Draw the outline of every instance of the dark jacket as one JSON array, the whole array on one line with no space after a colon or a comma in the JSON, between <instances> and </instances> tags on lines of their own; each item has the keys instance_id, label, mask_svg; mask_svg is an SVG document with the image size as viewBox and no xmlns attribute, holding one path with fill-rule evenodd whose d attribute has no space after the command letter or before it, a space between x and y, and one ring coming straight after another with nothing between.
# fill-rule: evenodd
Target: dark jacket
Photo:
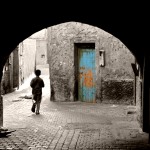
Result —
<instances>
[{"instance_id":1,"label":"dark jacket","mask_svg":"<svg viewBox=\"0 0 150 150\"><path fill-rule=\"evenodd\" d=\"M32 79L30 85L32 88L32 94L42 94L42 87L44 87L44 83L43 79L40 78L40 77L36 77Z\"/></svg>"}]
</instances>

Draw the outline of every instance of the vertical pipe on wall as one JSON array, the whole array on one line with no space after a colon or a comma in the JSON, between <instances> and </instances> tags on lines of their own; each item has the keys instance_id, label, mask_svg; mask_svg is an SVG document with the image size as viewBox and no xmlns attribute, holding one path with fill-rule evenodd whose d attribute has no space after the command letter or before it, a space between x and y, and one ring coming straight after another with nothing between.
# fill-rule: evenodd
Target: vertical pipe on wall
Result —
<instances>
[{"instance_id":1,"label":"vertical pipe on wall","mask_svg":"<svg viewBox=\"0 0 150 150\"><path fill-rule=\"evenodd\" d=\"M149 58L147 57L144 58L143 73L143 88L142 97L143 95L142 99L143 103L142 107L143 115L143 132L149 133L149 138L148 143L150 143L150 125L149 127L150 123L150 108L149 110L150 106L149 100L150 95L149 82L149 77L150 73L149 68L150 65Z\"/></svg>"},{"instance_id":2,"label":"vertical pipe on wall","mask_svg":"<svg viewBox=\"0 0 150 150\"><path fill-rule=\"evenodd\" d=\"M3 71L3 67L2 66L4 65L0 64L1 65L0 68L0 127L3 126L3 97L1 95L1 84L3 73L2 69Z\"/></svg>"},{"instance_id":3,"label":"vertical pipe on wall","mask_svg":"<svg viewBox=\"0 0 150 150\"><path fill-rule=\"evenodd\" d=\"M0 89L0 127L3 126L3 97L1 95L1 87ZM0 83L0 88L1 86L1 81Z\"/></svg>"},{"instance_id":4,"label":"vertical pipe on wall","mask_svg":"<svg viewBox=\"0 0 150 150\"><path fill-rule=\"evenodd\" d=\"M136 78L136 74L134 72L134 87L133 85L134 89L134 104L136 107L136 80L137 82ZM136 63L136 58L134 58L135 62L135 66L137 62Z\"/></svg>"},{"instance_id":5,"label":"vertical pipe on wall","mask_svg":"<svg viewBox=\"0 0 150 150\"><path fill-rule=\"evenodd\" d=\"M105 67L105 51L103 50L99 50L99 67L100 81L100 102L102 102L103 98L102 92L102 88L103 80L102 82L103 78L102 80L103 70L104 65Z\"/></svg>"}]
</instances>

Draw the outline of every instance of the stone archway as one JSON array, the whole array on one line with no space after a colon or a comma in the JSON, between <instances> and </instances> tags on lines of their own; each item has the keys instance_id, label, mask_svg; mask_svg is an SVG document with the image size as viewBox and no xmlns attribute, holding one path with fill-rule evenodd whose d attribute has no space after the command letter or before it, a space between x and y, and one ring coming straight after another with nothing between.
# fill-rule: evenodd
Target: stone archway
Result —
<instances>
[{"instance_id":1,"label":"stone archway","mask_svg":"<svg viewBox=\"0 0 150 150\"><path fill-rule=\"evenodd\" d=\"M105 10L95 9L97 8L93 7L93 14L91 10L88 15L83 13L83 8L79 14L73 15L74 10L70 11L68 15L62 13L58 15L54 14L53 10L47 9L45 8L40 11L40 16L38 13L35 17L35 14L32 14L33 10L38 11L38 7L33 7L28 5L28 10L22 8L22 5L15 5L11 7L9 15L4 14L1 22L1 37L3 37L1 42L0 69L0 79L2 76L2 70L5 63L9 55L16 46L23 40L29 36L33 33L49 26L55 25L64 22L72 20L89 24L94 25L112 34L123 42L131 51L135 56L141 68L141 71L144 72L144 83L143 87L144 87L143 97L144 101L143 105L144 125L145 131L148 131L149 125L149 110L149 77L150 73L148 69L150 65L149 59L148 44L148 40L144 38L147 34L148 27L147 20L143 18L142 14L146 16L149 13L145 13L145 11L138 13L138 9L133 12L133 7L131 6L132 9L124 8L121 5L118 13L122 15L122 18L115 18L116 14L116 10L118 10L118 5L117 8L113 6L111 10L106 10L110 13L105 14ZM143 71L144 56L145 58L145 70ZM2 107L0 112L2 118ZM13 18L12 22L8 21ZM98 10L95 14L94 10ZM18 16L22 13L22 17ZM17 10L19 6L21 9ZM104 15L98 15L102 13ZM25 19L28 18L28 20Z\"/></svg>"}]
</instances>

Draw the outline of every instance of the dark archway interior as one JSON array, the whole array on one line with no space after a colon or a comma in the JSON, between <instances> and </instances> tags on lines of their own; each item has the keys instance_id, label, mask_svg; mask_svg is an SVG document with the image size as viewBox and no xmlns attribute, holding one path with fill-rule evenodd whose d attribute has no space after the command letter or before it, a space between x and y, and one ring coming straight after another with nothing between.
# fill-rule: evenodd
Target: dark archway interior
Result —
<instances>
[{"instance_id":1,"label":"dark archway interior","mask_svg":"<svg viewBox=\"0 0 150 150\"><path fill-rule=\"evenodd\" d=\"M52 4L47 6L40 3L40 6L35 4L35 8L34 5L28 5L27 3L23 6L20 4L14 4L9 7L5 8L10 12L6 13L5 12L1 13L2 17L1 22L1 35L2 39L1 46L1 50L4 51L3 54L6 55L15 48L17 44L32 34L44 28L61 23L72 21L80 22L96 26L110 33L122 41L136 57L140 64L142 64L144 54L145 54L147 46L146 39L145 35L147 35L148 25L148 21L147 17L148 15L145 10L140 11L139 7L135 4L136 5L120 4L116 5L116 4L104 8L101 6L100 9L96 3L91 6L87 4L83 7L85 5L79 7L75 7L67 5L65 8L65 4L60 8L58 9L55 4ZM52 10L52 7L57 8Z\"/></svg>"},{"instance_id":2,"label":"dark archway interior","mask_svg":"<svg viewBox=\"0 0 150 150\"><path fill-rule=\"evenodd\" d=\"M37 2L33 4L27 3L27 1L22 1L22 3L15 4L7 3L6 5L2 5L3 9L0 14L1 14L1 18L0 31L1 35L0 58L0 78L2 75L2 69L5 62L9 55L15 48L19 43L34 33L44 28L61 23L72 21L80 22L96 26L108 32L116 37L122 41L134 55L140 65L142 72L143 70L144 58L150 58L149 57L149 44L147 36L148 32L148 9L141 4L136 3L132 4L134 5L121 3L115 4L97 4L93 2L92 4L87 2L83 5L75 3L69 4L62 3L64 4L54 4L40 3ZM143 109L143 115L145 116L145 120L144 124L145 126L145 130L148 130L149 123L149 89L148 91L149 83L149 74L148 68L150 62L147 59L146 64L145 77L144 92L143 96L145 109ZM61 9L57 6L60 5Z\"/></svg>"},{"instance_id":3,"label":"dark archway interior","mask_svg":"<svg viewBox=\"0 0 150 150\"><path fill-rule=\"evenodd\" d=\"M80 22L89 24L100 28L110 33L115 36L119 39L130 49L132 53L136 56L139 63L143 63L141 60L146 50L146 39L145 35L147 35L148 28L148 14L146 8L144 10L140 11L142 7L142 4L134 4L134 5L121 3L115 4L115 3L104 7L104 4L99 5L95 3L90 4L86 3L85 5L67 5L64 3L61 8L57 8L58 4L41 4L43 3L37 4L30 4L26 3L22 5L18 3L19 4L10 4L11 7L4 7L4 9L8 10L8 13L5 12L1 13L2 17L1 22L1 36L3 40L1 43L1 50L7 50L8 52L5 51L6 54L9 53L15 48L17 44L32 34L44 28L61 23L72 21Z\"/></svg>"}]
</instances>

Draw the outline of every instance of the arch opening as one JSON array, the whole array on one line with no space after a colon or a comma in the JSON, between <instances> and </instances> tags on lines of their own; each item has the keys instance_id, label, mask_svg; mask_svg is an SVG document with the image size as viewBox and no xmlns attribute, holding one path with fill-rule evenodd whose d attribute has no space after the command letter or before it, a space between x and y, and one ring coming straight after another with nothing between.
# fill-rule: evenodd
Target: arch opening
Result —
<instances>
[{"instance_id":1,"label":"arch opening","mask_svg":"<svg viewBox=\"0 0 150 150\"><path fill-rule=\"evenodd\" d=\"M48 41L48 47L50 52L47 53L49 65L50 65L50 84L51 90L54 89L54 93L58 92L58 96L50 94L53 96L53 101L60 101L60 99L64 99L65 101L68 97L72 102L72 96L74 96L75 86L75 81L74 83L75 76L74 72L79 71L77 70L73 70L72 68L68 70L68 67L77 66L77 68L79 67L75 60L80 58L74 57L79 54L76 54L75 49L79 49L80 47L79 45L83 43L83 45L86 43L86 48L90 48L87 44L90 45L90 43L94 43L94 48L96 52L96 64L98 64L96 67L96 75L102 71L102 70L98 69L105 66L109 64L111 69L113 63L111 64L108 60L110 57L112 61L116 61L114 67L117 63L118 64L116 59L117 58L112 58L112 54L109 54L109 58L106 58L106 55L102 60L101 56L103 56L103 52L107 51L106 48L111 48L112 45L113 49L113 52L117 51L117 47L118 42L116 38L111 35L108 35L109 42L112 44L108 45L100 41L105 39L96 38L98 37L94 34L96 34L93 30L93 37L88 37L88 35L83 32L81 27L81 33L79 30L74 33L71 32L68 34L69 23L73 23L71 22L68 23L50 27L48 28L49 32L48 31L49 36ZM112 72L115 74L113 74L116 79L123 76L119 74L119 65L115 68L117 68L114 72L113 71L113 69L110 71L107 67L107 74L108 78L111 78L111 71ZM133 84L133 89L132 88L129 92L133 98L134 98L134 95L130 93L133 90L136 90L134 86L135 82L135 77L132 82L134 83L129 83L129 89ZM130 76L134 77L134 75L133 71L132 73L131 63L130 64L131 74L126 74L122 71L121 74L125 74L126 78ZM120 41L119 43L119 48L122 47L126 50L126 48ZM106 61L104 66L99 66L99 62L101 65L103 60L104 58L105 60ZM76 25L80 27L85 25L77 22L75 22ZM131 54L132 59L132 63L137 63L134 58ZM125 59L118 54L120 56L116 56L121 60ZM73 85L71 88L64 85L66 84ZM75 31L76 29L74 24L69 28L74 28ZM78 37L73 37L73 34L75 34L78 33ZM97 81L104 81L104 80L97 78L96 82ZM102 96L98 96L99 92L95 97L102 98ZM71 51L73 52L71 52L74 56L70 56L69 52ZM56 87L57 83L55 82L62 82L57 86L59 87ZM90 33L90 29L87 29L88 28L93 28L88 26L87 28L86 28ZM67 26L67 28L65 29L65 27L61 27L61 25ZM65 96L67 92L69 95L67 98ZM67 36L71 37L68 42ZM45 55L43 54L42 53L41 58L46 58L42 56ZM124 63L124 68L126 64L123 61L120 63ZM124 52L128 57L128 52ZM102 30L102 35L105 36L105 32L104 34ZM59 51L62 48L63 48L63 52ZM96 90L101 91L98 87ZM64 43L63 47L61 44L60 43ZM117 45L111 43L116 42L117 44L115 44ZM70 50L69 48L65 45L69 45ZM109 85L109 82L104 84ZM119 75L116 78L115 75ZM65 42L65 37L67 42ZM62 93L59 93L59 89L60 91ZM112 86L109 87L112 89ZM114 93L111 94L114 96ZM67 30L66 34L65 31L66 30ZM104 55L108 54L108 51L107 53ZM68 61L67 63L64 61ZM103 72L105 72L104 70L103 68ZM61 84L64 82L65 84ZM78 99L78 95L76 98ZM100 63L99 61L101 58ZM134 102L134 100L133 101L132 105ZM105 92L108 93L108 91ZM102 45L100 46L101 43Z\"/></svg>"}]
</instances>

